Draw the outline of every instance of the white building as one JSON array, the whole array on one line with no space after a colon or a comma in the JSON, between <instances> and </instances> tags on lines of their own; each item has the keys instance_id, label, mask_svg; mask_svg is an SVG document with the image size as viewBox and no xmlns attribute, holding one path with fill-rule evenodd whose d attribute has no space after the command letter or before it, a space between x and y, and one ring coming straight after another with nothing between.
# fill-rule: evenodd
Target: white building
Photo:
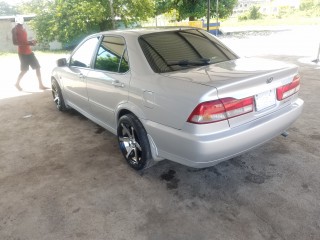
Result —
<instances>
[{"instance_id":1,"label":"white building","mask_svg":"<svg viewBox=\"0 0 320 240\"><path fill-rule=\"evenodd\" d=\"M291 7L297 9L299 8L300 4L300 0L238 0L238 2L237 6L233 9L233 14L237 15L247 11L253 6L257 6L260 7L260 12L267 15L276 14L278 13L280 7Z\"/></svg>"}]
</instances>

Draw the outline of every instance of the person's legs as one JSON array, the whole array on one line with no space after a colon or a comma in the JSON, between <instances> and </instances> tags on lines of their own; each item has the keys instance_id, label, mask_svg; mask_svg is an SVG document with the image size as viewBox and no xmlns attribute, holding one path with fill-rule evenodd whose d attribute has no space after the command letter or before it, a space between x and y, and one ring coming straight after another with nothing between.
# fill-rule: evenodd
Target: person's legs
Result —
<instances>
[{"instance_id":1,"label":"person's legs","mask_svg":"<svg viewBox=\"0 0 320 240\"><path fill-rule=\"evenodd\" d=\"M32 68L36 70L36 73L38 80L39 85L39 89L46 90L44 89L49 89L43 85L41 73L40 69L40 65L37 59L34 54L33 52L30 56L29 63Z\"/></svg>"},{"instance_id":2,"label":"person's legs","mask_svg":"<svg viewBox=\"0 0 320 240\"><path fill-rule=\"evenodd\" d=\"M15 86L19 91L22 91L22 89L20 85L20 82L22 78L25 74L27 71L21 71L19 75L18 76Z\"/></svg>"},{"instance_id":3,"label":"person's legs","mask_svg":"<svg viewBox=\"0 0 320 240\"><path fill-rule=\"evenodd\" d=\"M28 70L29 68L29 64L28 66L27 60L25 55L19 54L20 64L20 69L21 71L18 76L15 86L20 92L22 89L20 85L20 82L22 78Z\"/></svg>"},{"instance_id":4,"label":"person's legs","mask_svg":"<svg viewBox=\"0 0 320 240\"><path fill-rule=\"evenodd\" d=\"M39 85L39 89L40 89L44 90L48 88L44 86L42 80L40 68L36 68L36 74L38 79Z\"/></svg>"}]
</instances>

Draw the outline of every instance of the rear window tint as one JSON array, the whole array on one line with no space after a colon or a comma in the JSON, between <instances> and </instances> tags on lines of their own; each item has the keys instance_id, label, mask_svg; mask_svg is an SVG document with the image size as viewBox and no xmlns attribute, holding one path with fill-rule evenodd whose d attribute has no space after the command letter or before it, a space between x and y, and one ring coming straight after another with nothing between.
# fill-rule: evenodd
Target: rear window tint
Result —
<instances>
[{"instance_id":1,"label":"rear window tint","mask_svg":"<svg viewBox=\"0 0 320 240\"><path fill-rule=\"evenodd\" d=\"M148 34L140 36L139 41L141 47L150 65L154 71L160 73L174 71L196 66L209 64L231 60L238 57L218 41L205 32L197 29L190 29L188 30L180 30Z\"/></svg>"}]
</instances>

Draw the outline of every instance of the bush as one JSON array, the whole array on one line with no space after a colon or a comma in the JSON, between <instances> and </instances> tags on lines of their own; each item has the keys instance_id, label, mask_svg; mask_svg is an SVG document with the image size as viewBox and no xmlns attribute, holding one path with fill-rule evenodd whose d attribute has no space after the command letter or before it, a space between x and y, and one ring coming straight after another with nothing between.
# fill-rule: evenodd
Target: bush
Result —
<instances>
[{"instance_id":1,"label":"bush","mask_svg":"<svg viewBox=\"0 0 320 240\"><path fill-rule=\"evenodd\" d=\"M300 11L302 11L303 12L305 16L312 17L316 17L320 16L320 2L315 0L302 0L300 6Z\"/></svg>"},{"instance_id":2,"label":"bush","mask_svg":"<svg viewBox=\"0 0 320 240\"><path fill-rule=\"evenodd\" d=\"M239 21L252 20L261 19L262 17L262 15L259 10L260 10L260 7L256 6L252 6L249 10L250 11L248 11L243 14L239 16L238 15L238 19Z\"/></svg>"},{"instance_id":3,"label":"bush","mask_svg":"<svg viewBox=\"0 0 320 240\"><path fill-rule=\"evenodd\" d=\"M260 8L261 7L253 6L252 6L249 11L249 19L256 20L256 19L260 19L262 18L262 14L259 12Z\"/></svg>"},{"instance_id":4,"label":"bush","mask_svg":"<svg viewBox=\"0 0 320 240\"><path fill-rule=\"evenodd\" d=\"M239 15L238 18L239 21L244 21L248 20L248 14L241 14L243 15Z\"/></svg>"},{"instance_id":5,"label":"bush","mask_svg":"<svg viewBox=\"0 0 320 240\"><path fill-rule=\"evenodd\" d=\"M295 9L289 6L281 6L278 11L278 13L277 18L281 18L280 19L284 17L288 17L295 13Z\"/></svg>"},{"instance_id":6,"label":"bush","mask_svg":"<svg viewBox=\"0 0 320 240\"><path fill-rule=\"evenodd\" d=\"M300 6L300 10L302 11L309 10L313 8L315 4L313 0L302 0Z\"/></svg>"}]
</instances>

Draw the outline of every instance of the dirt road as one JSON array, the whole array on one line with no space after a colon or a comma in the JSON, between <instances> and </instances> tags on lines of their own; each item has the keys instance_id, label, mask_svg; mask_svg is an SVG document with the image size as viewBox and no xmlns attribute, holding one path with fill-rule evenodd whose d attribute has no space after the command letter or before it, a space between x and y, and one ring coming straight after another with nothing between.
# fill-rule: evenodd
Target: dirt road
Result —
<instances>
[{"instance_id":1,"label":"dirt road","mask_svg":"<svg viewBox=\"0 0 320 240\"><path fill-rule=\"evenodd\" d=\"M9 240L106 239L135 239L139 240L150 239L158 240L169 239L193 240L212 239L256 240L263 239L313 240L320 239L320 148L319 109L320 66L310 63L311 54L296 55L280 53L281 55L267 55L268 58L278 59L298 64L301 70L302 84L300 95L305 101L305 107L303 115L288 131L290 135L287 139L280 136L266 144L241 156L213 167L199 170L164 161L139 174L129 168L118 150L116 137L107 132L75 112L64 113L58 112L53 104L50 91L38 91L34 72L29 73L21 84L25 92L18 92L13 86L16 77L17 57L0 58L1 73L0 120L0 239ZM50 73L57 55L38 55L43 68L44 81L48 86ZM228 39L229 43L239 46L246 40Z\"/></svg>"}]
</instances>

